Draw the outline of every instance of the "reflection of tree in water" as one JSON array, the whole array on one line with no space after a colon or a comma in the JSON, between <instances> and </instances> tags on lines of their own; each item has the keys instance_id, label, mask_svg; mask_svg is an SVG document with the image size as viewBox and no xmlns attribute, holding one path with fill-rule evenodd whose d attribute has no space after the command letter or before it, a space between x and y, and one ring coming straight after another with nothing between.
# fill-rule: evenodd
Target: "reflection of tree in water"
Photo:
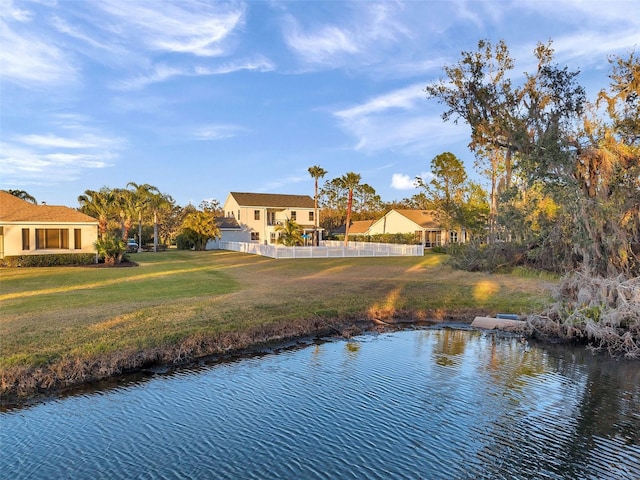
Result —
<instances>
[{"instance_id":1,"label":"reflection of tree in water","mask_svg":"<svg viewBox=\"0 0 640 480\"><path fill-rule=\"evenodd\" d=\"M464 353L467 341L470 337L470 332L465 330L456 330L447 328L436 332L436 344L434 345L433 354L437 365L444 366L450 366L457 363L455 357L460 356Z\"/></svg>"},{"instance_id":2,"label":"reflection of tree in water","mask_svg":"<svg viewBox=\"0 0 640 480\"><path fill-rule=\"evenodd\" d=\"M531 349L525 339L517 339L510 337L499 338L500 333L492 332L484 338L490 343L489 352L489 358L485 361L484 366L489 373L493 382L507 391L515 391L520 392L530 381L528 377L536 376L545 372L547 367L544 352L538 349Z\"/></svg>"},{"instance_id":3,"label":"reflection of tree in water","mask_svg":"<svg viewBox=\"0 0 640 480\"><path fill-rule=\"evenodd\" d=\"M640 464L640 368L637 361L616 361L599 355L594 356L584 348L572 352L571 362L567 362L567 353L559 351L555 351L558 371L567 378L585 377L585 386L577 406L575 431L566 447L567 472L573 472L577 465L588 465L600 460L607 459L607 465L603 465L603 470L611 474L615 471L616 478L639 478ZM631 459L632 465L626 465L620 454L625 445L635 451L635 460ZM584 369L575 365L585 365ZM576 474L585 473L577 470ZM614 448L618 451L608 451Z\"/></svg>"},{"instance_id":4,"label":"reflection of tree in water","mask_svg":"<svg viewBox=\"0 0 640 480\"><path fill-rule=\"evenodd\" d=\"M493 338L487 346L488 357L482 371L488 372L495 386L502 389L502 395L496 396L496 405L486 413L490 418L483 431L483 448L476 452L481 465L480 471L474 472L474 478L501 478L502 474L510 472L525 472L528 478L586 478L636 479L640 457L640 371L637 363L612 361L601 357L593 357L583 349L561 347L551 353L537 348L524 352L518 348L518 343ZM544 374L537 380L531 383L532 377Z\"/></svg>"},{"instance_id":5,"label":"reflection of tree in water","mask_svg":"<svg viewBox=\"0 0 640 480\"><path fill-rule=\"evenodd\" d=\"M347 342L345 345L345 349L348 357L353 358L357 357L358 352L359 354L360 348L360 344L356 342Z\"/></svg>"}]
</instances>

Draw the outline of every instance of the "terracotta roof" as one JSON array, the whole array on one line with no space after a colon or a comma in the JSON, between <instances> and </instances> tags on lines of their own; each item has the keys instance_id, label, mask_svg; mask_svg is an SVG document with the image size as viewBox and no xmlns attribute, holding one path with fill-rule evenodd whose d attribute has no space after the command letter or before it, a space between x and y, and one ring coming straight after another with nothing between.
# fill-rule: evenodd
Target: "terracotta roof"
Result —
<instances>
[{"instance_id":1,"label":"terracotta roof","mask_svg":"<svg viewBox=\"0 0 640 480\"><path fill-rule=\"evenodd\" d=\"M274 194L254 193L230 192L240 206L270 207L283 208L299 207L302 208L314 208L314 199L307 195Z\"/></svg>"},{"instance_id":2,"label":"terracotta roof","mask_svg":"<svg viewBox=\"0 0 640 480\"><path fill-rule=\"evenodd\" d=\"M97 220L74 209L64 206L35 205L19 198L4 191L0 191L0 221L9 222L22 222L71 223L92 223L97 224Z\"/></svg>"},{"instance_id":3,"label":"terracotta roof","mask_svg":"<svg viewBox=\"0 0 640 480\"><path fill-rule=\"evenodd\" d=\"M438 221L436 212L431 210L398 209L395 209L396 212L402 215L415 223L419 225L423 228L434 229L440 229L442 224Z\"/></svg>"}]
</instances>

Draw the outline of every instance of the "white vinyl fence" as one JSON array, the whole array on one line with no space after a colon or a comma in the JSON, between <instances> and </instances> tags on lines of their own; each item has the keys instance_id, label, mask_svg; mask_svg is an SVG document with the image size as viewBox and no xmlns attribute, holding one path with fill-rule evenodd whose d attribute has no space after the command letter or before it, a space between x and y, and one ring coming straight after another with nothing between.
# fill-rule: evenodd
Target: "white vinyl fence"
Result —
<instances>
[{"instance_id":1,"label":"white vinyl fence","mask_svg":"<svg viewBox=\"0 0 640 480\"><path fill-rule=\"evenodd\" d=\"M424 249L423 245L408 245L361 242L350 242L346 248L343 242L335 241L324 241L320 246L312 247L293 247L268 245L244 242L221 242L217 243L219 249L260 255L277 259L284 258L326 258L359 257L402 256L424 256Z\"/></svg>"}]
</instances>

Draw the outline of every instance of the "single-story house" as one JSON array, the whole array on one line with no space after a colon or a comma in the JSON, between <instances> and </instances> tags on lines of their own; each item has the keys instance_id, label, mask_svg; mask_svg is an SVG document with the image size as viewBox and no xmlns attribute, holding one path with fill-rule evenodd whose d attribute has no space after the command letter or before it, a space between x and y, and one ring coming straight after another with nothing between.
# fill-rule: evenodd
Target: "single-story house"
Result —
<instances>
[{"instance_id":1,"label":"single-story house","mask_svg":"<svg viewBox=\"0 0 640 480\"><path fill-rule=\"evenodd\" d=\"M315 228L315 221L314 200L310 196L302 195L230 192L223 206L224 217L229 218L229 225L233 225L231 219L235 220L240 229L232 228L226 230L221 228L221 241L235 241L271 244L277 243L277 236L276 227L286 220L293 220L301 226L305 234L311 235ZM211 248L215 248L212 243Z\"/></svg>"},{"instance_id":2,"label":"single-story house","mask_svg":"<svg viewBox=\"0 0 640 480\"><path fill-rule=\"evenodd\" d=\"M74 253L95 253L94 243L98 237L98 221L91 217L71 208L64 206L34 205L4 191L0 191L0 258L11 256Z\"/></svg>"},{"instance_id":3,"label":"single-story house","mask_svg":"<svg viewBox=\"0 0 640 480\"><path fill-rule=\"evenodd\" d=\"M381 218L372 222L370 226L363 232L355 233L356 221L350 226L349 234L354 235L358 234L363 235L392 234L413 234L416 241L428 248L436 246L440 246L446 243L451 243L466 242L466 232L464 229L459 231L455 230L448 231L442 227L441 223L438 221L436 212L428 210L402 209L393 209L388 212Z\"/></svg>"}]
</instances>

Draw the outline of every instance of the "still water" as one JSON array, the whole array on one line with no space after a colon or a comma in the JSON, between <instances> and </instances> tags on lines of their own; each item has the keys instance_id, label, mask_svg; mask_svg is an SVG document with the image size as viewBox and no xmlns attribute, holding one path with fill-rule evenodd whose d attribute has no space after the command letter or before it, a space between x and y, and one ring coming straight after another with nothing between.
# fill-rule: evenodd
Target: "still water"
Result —
<instances>
[{"instance_id":1,"label":"still water","mask_svg":"<svg viewBox=\"0 0 640 480\"><path fill-rule=\"evenodd\" d=\"M448 329L426 329L363 336L166 375L104 391L78 395L0 414L0 477L6 479L508 479L640 479L640 364L596 358L582 349L525 346L515 338L500 338L491 333Z\"/></svg>"}]
</instances>

